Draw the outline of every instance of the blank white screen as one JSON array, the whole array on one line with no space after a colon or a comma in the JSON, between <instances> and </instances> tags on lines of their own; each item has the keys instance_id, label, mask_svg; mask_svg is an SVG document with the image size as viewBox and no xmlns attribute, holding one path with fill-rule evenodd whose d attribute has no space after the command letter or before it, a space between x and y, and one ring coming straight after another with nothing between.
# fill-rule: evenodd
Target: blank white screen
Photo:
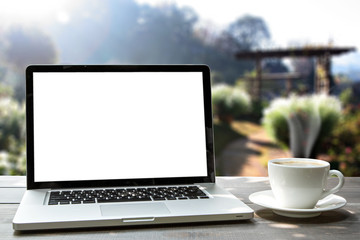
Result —
<instances>
[{"instance_id":1,"label":"blank white screen","mask_svg":"<svg viewBox=\"0 0 360 240\"><path fill-rule=\"evenodd\" d=\"M95 72L89 73L67 72L65 73L34 73L33 77L34 95L34 164L35 182L54 181L120 179L177 177L206 176L207 172L202 72Z\"/></svg>"}]
</instances>

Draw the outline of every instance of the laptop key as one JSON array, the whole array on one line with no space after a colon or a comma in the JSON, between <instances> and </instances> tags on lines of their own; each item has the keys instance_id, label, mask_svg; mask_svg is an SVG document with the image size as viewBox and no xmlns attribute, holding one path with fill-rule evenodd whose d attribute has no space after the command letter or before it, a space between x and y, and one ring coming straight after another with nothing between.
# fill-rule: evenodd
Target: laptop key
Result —
<instances>
[{"instance_id":1,"label":"laptop key","mask_svg":"<svg viewBox=\"0 0 360 240\"><path fill-rule=\"evenodd\" d=\"M140 201L151 201L151 200L150 196L139 196L136 198Z\"/></svg>"},{"instance_id":2,"label":"laptop key","mask_svg":"<svg viewBox=\"0 0 360 240\"><path fill-rule=\"evenodd\" d=\"M119 197L117 198L98 198L97 201L98 203L102 203L117 202L125 202L142 201L151 201L151 198L149 197Z\"/></svg>"},{"instance_id":3,"label":"laptop key","mask_svg":"<svg viewBox=\"0 0 360 240\"><path fill-rule=\"evenodd\" d=\"M52 201L50 200L48 204L49 205L58 205L59 202L57 201Z\"/></svg>"},{"instance_id":4,"label":"laptop key","mask_svg":"<svg viewBox=\"0 0 360 240\"><path fill-rule=\"evenodd\" d=\"M153 197L154 202L155 201L166 200L166 198L164 197Z\"/></svg>"},{"instance_id":5,"label":"laptop key","mask_svg":"<svg viewBox=\"0 0 360 240\"><path fill-rule=\"evenodd\" d=\"M185 197L178 197L178 200L187 200L189 198Z\"/></svg>"},{"instance_id":6,"label":"laptop key","mask_svg":"<svg viewBox=\"0 0 360 240\"><path fill-rule=\"evenodd\" d=\"M120 202L121 200L120 199L116 199L102 198L98 198L97 201L99 203L103 203L116 202Z\"/></svg>"},{"instance_id":7,"label":"laptop key","mask_svg":"<svg viewBox=\"0 0 360 240\"><path fill-rule=\"evenodd\" d=\"M198 199L198 197L196 196L188 196L189 199Z\"/></svg>"},{"instance_id":8,"label":"laptop key","mask_svg":"<svg viewBox=\"0 0 360 240\"><path fill-rule=\"evenodd\" d=\"M85 204L90 203L95 203L95 199L85 199L87 200L83 200L84 205Z\"/></svg>"},{"instance_id":9,"label":"laptop key","mask_svg":"<svg viewBox=\"0 0 360 240\"><path fill-rule=\"evenodd\" d=\"M151 201L151 198L149 197L146 197L142 198L130 198L123 200L126 201L131 201L129 202L134 201Z\"/></svg>"},{"instance_id":10,"label":"laptop key","mask_svg":"<svg viewBox=\"0 0 360 240\"><path fill-rule=\"evenodd\" d=\"M180 200L195 199L208 199L209 197L200 189L196 186L185 186L177 187L172 186L168 187L131 188L107 189L89 190L57 191L51 192L48 205L58 205L59 203L63 205L68 204L73 204L102 203L121 202L144 201Z\"/></svg>"},{"instance_id":11,"label":"laptop key","mask_svg":"<svg viewBox=\"0 0 360 240\"><path fill-rule=\"evenodd\" d=\"M168 200L176 200L176 197L172 197L171 195L171 197L169 196L165 198Z\"/></svg>"}]
</instances>

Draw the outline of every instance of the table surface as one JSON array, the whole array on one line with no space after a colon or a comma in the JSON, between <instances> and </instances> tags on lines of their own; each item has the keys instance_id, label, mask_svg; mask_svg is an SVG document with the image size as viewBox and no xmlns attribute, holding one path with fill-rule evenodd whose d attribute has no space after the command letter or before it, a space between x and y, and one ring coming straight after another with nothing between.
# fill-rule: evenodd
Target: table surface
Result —
<instances>
[{"instance_id":1,"label":"table surface","mask_svg":"<svg viewBox=\"0 0 360 240\"><path fill-rule=\"evenodd\" d=\"M344 187L336 194L347 199L347 205L340 209L324 212L318 217L302 219L290 218L276 215L270 210L252 203L249 199L249 194L259 191L270 189L268 178L264 177L217 177L217 183L232 193L255 210L255 217L251 220L231 222L225 222L186 224L175 224L135 227L119 227L87 229L20 232L12 230L12 221L25 189L25 176L0 176L0 239L30 238L55 239L143 239L149 240L154 239L158 240L163 239L242 239L250 240L255 239L337 239L360 239L360 178L346 178ZM336 185L336 179L330 179L330 186Z\"/></svg>"}]
</instances>

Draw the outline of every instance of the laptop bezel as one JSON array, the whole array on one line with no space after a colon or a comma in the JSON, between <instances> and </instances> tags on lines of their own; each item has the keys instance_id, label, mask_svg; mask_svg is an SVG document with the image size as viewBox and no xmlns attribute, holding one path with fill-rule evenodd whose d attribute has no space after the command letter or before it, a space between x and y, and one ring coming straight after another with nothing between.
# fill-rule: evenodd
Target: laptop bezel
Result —
<instances>
[{"instance_id":1,"label":"laptop bezel","mask_svg":"<svg viewBox=\"0 0 360 240\"><path fill-rule=\"evenodd\" d=\"M213 134L213 124L210 75L210 70L208 66L204 65L29 65L26 70L26 127L27 163L27 189L39 189L50 188L54 189L69 188L109 187L118 186L142 186L165 185L182 184L205 183L215 183L215 166L214 157ZM174 178L157 178L135 179L120 179L73 181L41 182L35 182L34 155L34 130L33 73L35 72L202 72L203 80L204 113L205 115L205 127L204 129L206 140L207 176L180 177Z\"/></svg>"}]
</instances>

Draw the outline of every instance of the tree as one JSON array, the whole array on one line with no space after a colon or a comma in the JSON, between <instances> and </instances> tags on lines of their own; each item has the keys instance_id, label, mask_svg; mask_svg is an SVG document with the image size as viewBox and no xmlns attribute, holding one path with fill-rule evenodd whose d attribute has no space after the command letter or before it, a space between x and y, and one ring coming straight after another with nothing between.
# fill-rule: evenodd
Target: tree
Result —
<instances>
[{"instance_id":1,"label":"tree","mask_svg":"<svg viewBox=\"0 0 360 240\"><path fill-rule=\"evenodd\" d=\"M224 30L219 33L211 42L204 40L202 41L208 43L212 49L210 58L211 66L223 74L225 81L229 84L234 84L239 77L252 70L255 66L253 61L245 60L240 61L235 58L235 53L244 50L252 50L265 44L266 41L270 40L270 34L265 23L261 18L250 16L243 16L232 23ZM209 30L201 29L202 33L212 32ZM207 36L207 34L200 34L197 36Z\"/></svg>"},{"instance_id":2,"label":"tree","mask_svg":"<svg viewBox=\"0 0 360 240\"><path fill-rule=\"evenodd\" d=\"M235 50L252 50L264 46L270 38L270 33L266 24L262 18L246 15L237 20L229 26L227 30L224 34L228 39L228 41L232 41L231 44L238 48Z\"/></svg>"},{"instance_id":3,"label":"tree","mask_svg":"<svg viewBox=\"0 0 360 240\"><path fill-rule=\"evenodd\" d=\"M23 101L25 97L25 70L28 65L33 64L49 64L57 62L57 52L55 46L50 37L39 30L35 28L26 28L17 26L15 27L11 27L5 34L2 44L4 55L4 59L7 65L9 65L13 71L13 75L8 73L5 77L11 80L15 90L15 98L19 101Z\"/></svg>"},{"instance_id":4,"label":"tree","mask_svg":"<svg viewBox=\"0 0 360 240\"><path fill-rule=\"evenodd\" d=\"M130 37L129 45L132 50L127 57L131 62L142 63L163 63L194 63L199 61L197 59L201 58L204 49L201 46L201 42L194 37L193 30L193 26L197 19L196 15L190 8L179 8L175 5L172 4L154 8L146 5L140 6L139 22Z\"/></svg>"},{"instance_id":5,"label":"tree","mask_svg":"<svg viewBox=\"0 0 360 240\"><path fill-rule=\"evenodd\" d=\"M6 95L0 95L0 175L4 174L8 174L15 175L25 174L26 169L25 140L25 108L24 104L21 105L17 102L13 100L10 95L9 90L5 90ZM0 83L0 91L4 93L1 89L8 88Z\"/></svg>"},{"instance_id":6,"label":"tree","mask_svg":"<svg viewBox=\"0 0 360 240\"><path fill-rule=\"evenodd\" d=\"M57 62L57 54L55 46L50 37L45 34L39 30L35 28L26 28L18 26L10 28L5 37L7 43L4 51L6 60L12 67L18 71L22 71L25 70L26 66L30 64L49 64Z\"/></svg>"}]
</instances>

